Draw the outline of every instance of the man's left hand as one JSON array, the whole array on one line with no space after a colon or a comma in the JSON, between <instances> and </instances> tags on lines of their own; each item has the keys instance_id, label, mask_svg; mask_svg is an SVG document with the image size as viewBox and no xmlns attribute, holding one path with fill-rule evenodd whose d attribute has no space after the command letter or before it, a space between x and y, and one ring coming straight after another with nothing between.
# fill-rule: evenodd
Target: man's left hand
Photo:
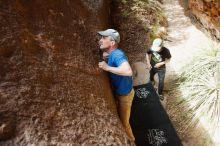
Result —
<instances>
[{"instance_id":1,"label":"man's left hand","mask_svg":"<svg viewBox=\"0 0 220 146\"><path fill-rule=\"evenodd\" d=\"M99 62L98 66L99 64L99 68L104 69L102 70L108 71L109 67L107 63L105 61Z\"/></svg>"}]
</instances>

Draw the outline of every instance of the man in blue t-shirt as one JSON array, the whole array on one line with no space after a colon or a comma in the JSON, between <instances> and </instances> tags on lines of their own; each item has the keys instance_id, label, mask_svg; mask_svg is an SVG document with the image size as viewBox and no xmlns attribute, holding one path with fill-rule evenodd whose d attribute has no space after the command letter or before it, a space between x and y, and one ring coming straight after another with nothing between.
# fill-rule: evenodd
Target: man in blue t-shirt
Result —
<instances>
[{"instance_id":1,"label":"man in blue t-shirt","mask_svg":"<svg viewBox=\"0 0 220 146\"><path fill-rule=\"evenodd\" d=\"M120 119L130 139L134 141L135 140L129 121L131 109L132 102L134 97L134 92L132 82L132 70L128 62L128 60L125 54L122 50L118 48L118 44L120 41L120 36L118 32L116 30L112 29L108 29L104 31L99 31L98 34L102 36L99 42L101 50L106 53L109 54L108 56L104 55L107 59L107 64L105 61L99 62L99 68L109 72L110 78L114 93L116 96L118 100L118 111Z\"/></svg>"}]
</instances>

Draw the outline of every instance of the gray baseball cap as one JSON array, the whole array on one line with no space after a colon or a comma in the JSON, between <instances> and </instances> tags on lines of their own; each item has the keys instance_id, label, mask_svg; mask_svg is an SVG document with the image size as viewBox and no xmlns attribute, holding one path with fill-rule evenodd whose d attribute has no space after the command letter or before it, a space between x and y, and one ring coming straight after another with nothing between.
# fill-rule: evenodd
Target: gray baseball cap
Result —
<instances>
[{"instance_id":1,"label":"gray baseball cap","mask_svg":"<svg viewBox=\"0 0 220 146\"><path fill-rule=\"evenodd\" d=\"M117 31L113 29L109 29L102 31L98 31L98 34L102 36L111 36L118 44L120 41L120 36L118 32L119 31Z\"/></svg>"}]
</instances>

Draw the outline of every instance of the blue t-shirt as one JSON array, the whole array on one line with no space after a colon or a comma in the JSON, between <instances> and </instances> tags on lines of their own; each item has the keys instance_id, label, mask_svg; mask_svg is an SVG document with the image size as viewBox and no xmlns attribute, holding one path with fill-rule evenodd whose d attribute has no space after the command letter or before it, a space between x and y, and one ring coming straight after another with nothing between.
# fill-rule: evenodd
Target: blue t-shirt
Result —
<instances>
[{"instance_id":1,"label":"blue t-shirt","mask_svg":"<svg viewBox=\"0 0 220 146\"><path fill-rule=\"evenodd\" d=\"M115 94L121 95L125 95L129 93L133 87L132 82L132 76L123 76L111 73L110 74L110 78ZM128 62L128 60L125 54L122 50L118 49L116 49L112 51L108 57L108 65L112 67L116 67L120 66L123 62Z\"/></svg>"}]
</instances>

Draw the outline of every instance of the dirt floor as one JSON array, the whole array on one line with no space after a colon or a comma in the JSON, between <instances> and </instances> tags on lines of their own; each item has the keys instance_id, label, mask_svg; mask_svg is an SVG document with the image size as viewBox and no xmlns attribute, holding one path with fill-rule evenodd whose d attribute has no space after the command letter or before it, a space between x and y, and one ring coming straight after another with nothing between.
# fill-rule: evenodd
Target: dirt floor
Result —
<instances>
[{"instance_id":1,"label":"dirt floor","mask_svg":"<svg viewBox=\"0 0 220 146\"><path fill-rule=\"evenodd\" d=\"M195 127L191 125L190 126L190 121L191 117L184 112L183 113L184 109L187 109L187 107L181 106L179 104L179 100L176 100L179 98L176 94L166 93L166 95L165 95L167 99L166 108L168 114L181 139L184 146L216 146L211 139L205 128L200 125L198 125Z\"/></svg>"}]
</instances>

